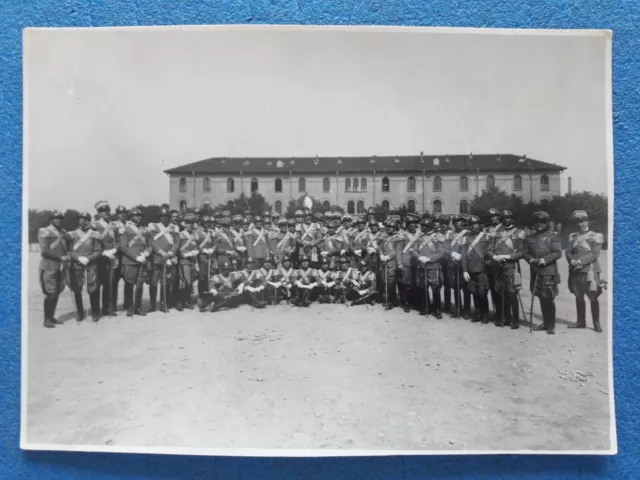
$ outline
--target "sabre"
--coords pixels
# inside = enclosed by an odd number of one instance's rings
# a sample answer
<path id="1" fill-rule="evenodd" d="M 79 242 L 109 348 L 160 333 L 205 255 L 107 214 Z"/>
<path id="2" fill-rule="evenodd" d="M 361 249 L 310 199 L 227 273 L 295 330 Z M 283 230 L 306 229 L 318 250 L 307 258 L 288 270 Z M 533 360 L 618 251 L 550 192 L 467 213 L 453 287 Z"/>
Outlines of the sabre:
<path id="1" fill-rule="evenodd" d="M 386 262 L 385 264 L 385 276 L 384 280 L 385 284 L 385 307 L 388 311 L 388 279 L 387 274 L 388 266 Z"/>
<path id="2" fill-rule="evenodd" d="M 462 316 L 461 315 L 461 308 L 462 296 L 460 290 L 460 266 L 454 263 L 454 267 L 456 274 L 457 288 L 455 298 L 457 301 L 457 309 L 458 317 Z"/>
<path id="3" fill-rule="evenodd" d="M 162 286 L 162 291 L 164 306 L 165 310 L 168 310 L 167 299 L 166 289 L 167 285 L 166 286 L 167 272 L 167 264 L 165 260 L 163 267 Z"/>
<path id="4" fill-rule="evenodd" d="M 428 284 L 427 269 L 425 265 L 424 270 L 424 277 L 425 275 L 424 281 L 425 285 L 426 307 L 426 311 L 428 317 L 430 314 L 430 302 Z"/>
<path id="5" fill-rule="evenodd" d="M 516 292 L 516 293 L 520 306 L 521 310 L 523 313 L 523 315 L 526 315 L 525 312 L 523 304 L 519 291 Z M 531 333 L 531 329 L 530 327 L 530 331 Z"/>
<path id="6" fill-rule="evenodd" d="M 536 290 L 538 281 L 538 271 L 536 268 L 536 272 L 534 278 L 534 283 L 531 300 L 530 311 L 529 324 L 530 322 L 529 328 L 530 326 L 530 333 L 532 332 L 533 328 L 533 311 L 535 295 Z"/>
<path id="7" fill-rule="evenodd" d="M 504 327 L 504 321 L 505 301 L 505 290 L 506 276 L 504 267 L 502 267 L 502 291 L 501 320 L 501 327 Z"/>

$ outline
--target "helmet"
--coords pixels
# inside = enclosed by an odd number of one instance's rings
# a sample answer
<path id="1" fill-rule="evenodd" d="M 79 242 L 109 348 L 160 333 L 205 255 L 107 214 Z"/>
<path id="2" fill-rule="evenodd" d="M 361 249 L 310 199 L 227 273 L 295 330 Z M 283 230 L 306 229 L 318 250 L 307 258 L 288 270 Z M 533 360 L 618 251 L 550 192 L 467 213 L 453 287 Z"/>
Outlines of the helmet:
<path id="1" fill-rule="evenodd" d="M 363 216 L 358 216 L 356 219 L 356 224 L 366 224 L 367 222 L 365 217 Z"/>
<path id="2" fill-rule="evenodd" d="M 90 213 L 85 211 L 78 214 L 78 219 L 83 218 L 89 221 L 91 221 L 91 215 Z"/>
<path id="3" fill-rule="evenodd" d="M 127 209 L 124 206 L 120 205 L 116 208 L 115 212 L 116 214 L 127 213 Z"/>
<path id="4" fill-rule="evenodd" d="M 275 212 L 274 212 L 271 214 L 271 218 L 274 220 L 276 220 L 280 219 L 281 215 L 279 213 Z"/>
<path id="5" fill-rule="evenodd" d="M 500 212 L 501 219 L 502 218 L 513 218 L 514 216 L 513 212 L 507 209 L 505 209 Z"/>
<path id="6" fill-rule="evenodd" d="M 368 267 L 368 262 L 364 259 L 360 259 L 358 262 L 358 268 Z"/>
<path id="7" fill-rule="evenodd" d="M 100 200 L 95 203 L 95 209 L 99 212 L 103 212 L 103 211 L 107 212 L 110 211 L 110 206 L 107 200 Z"/>
<path id="8" fill-rule="evenodd" d="M 431 217 L 434 222 L 441 222 L 443 217 L 441 213 L 437 212 L 434 212 Z"/>
<path id="9" fill-rule="evenodd" d="M 53 210 L 50 214 L 50 218 L 53 219 L 62 219 L 64 216 L 62 212 L 58 210 Z"/>
<path id="10" fill-rule="evenodd" d="M 410 213 L 407 213 L 405 219 L 408 224 L 411 223 L 418 223 L 420 220 L 420 216 L 417 214 L 412 212 L 408 212 Z"/>
<path id="11" fill-rule="evenodd" d="M 310 258 L 306 255 L 302 254 L 304 255 L 300 255 L 298 259 L 300 263 L 305 262 L 309 262 L 310 260 Z"/>
<path id="12" fill-rule="evenodd" d="M 325 256 L 323 257 L 322 257 L 321 261 L 321 265 L 327 265 L 328 267 L 329 263 L 329 259 Z"/>
<path id="13" fill-rule="evenodd" d="M 584 210 L 577 210 L 572 213 L 571 218 L 574 222 L 578 222 L 587 221 L 589 220 L 587 212 Z"/>
<path id="14" fill-rule="evenodd" d="M 481 221 L 479 217 L 475 215 L 470 215 L 468 219 L 468 223 L 471 225 L 476 224 L 481 224 Z"/>
<path id="15" fill-rule="evenodd" d="M 373 221 L 368 222 L 367 226 L 370 228 L 379 226 L 377 222 L 372 220 Z"/>
<path id="16" fill-rule="evenodd" d="M 254 220 L 253 218 L 254 223 L 258 223 L 258 222 L 262 223 L 263 221 L 262 217 L 258 215 L 254 216 Z"/>
<path id="17" fill-rule="evenodd" d="M 231 222 L 234 224 L 238 224 L 242 223 L 243 218 L 241 215 L 237 214 L 231 218 Z"/>
<path id="18" fill-rule="evenodd" d="M 340 263 L 349 263 L 349 258 L 345 256 L 341 256 L 343 257 L 340 257 Z"/>
<path id="19" fill-rule="evenodd" d="M 352 217 L 350 215 L 346 214 L 341 218 L 342 223 L 347 223 L 352 221 Z"/>
<path id="20" fill-rule="evenodd" d="M 288 226 L 295 226 L 296 224 L 296 223 L 295 219 L 291 218 L 290 218 L 286 220 Z"/>
<path id="21" fill-rule="evenodd" d="M 445 224 L 446 224 L 450 223 L 451 219 L 451 216 L 449 215 L 443 215 L 441 219 L 441 222 Z"/>
<path id="22" fill-rule="evenodd" d="M 201 209 L 198 207 L 196 207 L 193 211 L 193 213 L 197 216 L 201 214 Z"/>
<path id="23" fill-rule="evenodd" d="M 220 225 L 225 226 L 229 226 L 231 222 L 231 219 L 228 217 L 222 217 L 218 219 L 219 226 Z"/>
<path id="24" fill-rule="evenodd" d="M 548 212 L 541 210 L 540 211 L 536 211 L 533 215 L 533 220 L 537 223 L 544 223 L 548 222 L 552 219 L 551 218 Z"/>
<path id="25" fill-rule="evenodd" d="M 428 218 L 423 218 L 420 222 L 421 227 L 426 227 L 433 228 L 433 223 L 432 219 Z"/>
<path id="26" fill-rule="evenodd" d="M 163 208 L 160 209 L 158 213 L 158 218 L 164 217 L 162 216 L 168 217 L 172 214 L 171 213 L 169 210 L 169 209 L 163 207 Z"/>
<path id="27" fill-rule="evenodd" d="M 313 213 L 313 217 L 318 221 L 324 220 L 323 219 L 324 217 L 322 213 L 320 212 L 318 212 L 314 214 Z"/>
<path id="28" fill-rule="evenodd" d="M 137 216 L 141 216 L 142 214 L 142 213 L 139 209 L 134 207 L 129 211 L 129 215 L 130 217 Z"/>
<path id="29" fill-rule="evenodd" d="M 285 257 L 282 258 L 282 264 L 285 265 L 283 264 L 288 263 L 290 264 L 292 262 L 290 257 L 285 256 Z"/>
<path id="30" fill-rule="evenodd" d="M 184 220 L 185 224 L 192 224 L 197 221 L 197 216 L 193 213 L 188 213 L 184 216 Z"/>
<path id="31" fill-rule="evenodd" d="M 279 219 L 281 220 L 278 220 L 277 225 L 280 227 L 286 227 L 288 224 L 287 220 L 283 219 Z"/>
<path id="32" fill-rule="evenodd" d="M 232 265 L 228 262 L 223 262 L 220 267 L 221 271 L 223 271 L 223 272 L 232 270 Z"/>
<path id="33" fill-rule="evenodd" d="M 451 217 L 451 222 L 454 223 L 461 221 L 464 221 L 464 219 L 461 215 L 457 214 L 453 214 Z"/>
<path id="34" fill-rule="evenodd" d="M 367 214 L 372 215 L 370 214 L 374 214 L 376 213 L 375 208 L 371 207 L 370 206 L 367 210 Z"/>
<path id="35" fill-rule="evenodd" d="M 487 216 L 491 217 L 494 216 L 500 216 L 500 212 L 497 209 L 493 208 L 489 208 L 487 212 Z"/>
<path id="36" fill-rule="evenodd" d="M 304 216 L 304 214 L 302 210 L 295 210 L 294 215 L 296 217 L 300 217 Z"/>

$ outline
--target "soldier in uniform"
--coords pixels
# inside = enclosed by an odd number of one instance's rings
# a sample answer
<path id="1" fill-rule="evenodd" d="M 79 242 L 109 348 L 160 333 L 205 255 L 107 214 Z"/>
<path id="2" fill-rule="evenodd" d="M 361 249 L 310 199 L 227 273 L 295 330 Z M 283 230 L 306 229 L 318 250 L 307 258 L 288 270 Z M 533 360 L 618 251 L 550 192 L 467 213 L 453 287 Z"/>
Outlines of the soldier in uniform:
<path id="1" fill-rule="evenodd" d="M 147 229 L 141 226 L 142 212 L 136 208 L 134 208 L 129 211 L 130 220 L 126 225 L 124 230 L 119 237 L 120 247 L 122 254 L 122 266 L 123 276 L 125 283 L 124 292 L 125 302 L 128 306 L 127 314 L 128 318 L 134 315 L 146 316 L 141 307 L 143 292 L 143 287 L 147 270 L 146 263 L 152 251 L 151 238 Z"/>
<path id="2" fill-rule="evenodd" d="M 300 226 L 297 239 L 299 256 L 305 255 L 309 260 L 311 268 L 316 267 L 320 259 L 320 256 L 317 247 L 321 240 L 322 240 L 317 228 L 311 221 L 311 212 L 309 209 L 305 209 L 305 213 L 303 218 L 303 222 Z"/>
<path id="3" fill-rule="evenodd" d="M 97 213 L 93 227 L 97 234 L 97 238 L 102 242 L 102 255 L 96 260 L 98 276 L 98 291 L 102 293 L 102 316 L 116 316 L 115 310 L 111 310 L 113 297 L 111 293 L 116 270 L 119 268 L 118 261 L 118 248 L 117 229 L 114 224 L 110 221 L 111 211 L 109 203 L 103 200 L 96 202 L 95 206 Z"/>
<path id="4" fill-rule="evenodd" d="M 501 226 L 494 231 L 487 255 L 494 263 L 495 267 L 494 284 L 501 309 L 494 320 L 496 326 L 509 325 L 514 329 L 519 328 L 519 304 L 518 293 L 521 287 L 521 280 L 519 260 L 524 257 L 524 241 L 526 237 L 525 233 L 513 225 L 514 214 L 509 210 L 502 210 L 501 215 Z"/>
<path id="5" fill-rule="evenodd" d="M 489 283 L 491 299 L 496 318 L 499 318 L 502 307 L 500 292 L 496 287 L 496 279 L 501 273 L 500 265 L 496 262 L 489 258 L 486 260 L 485 264 L 487 271 L 487 276 Z M 483 230 L 490 236 L 495 235 L 496 231 L 501 228 L 500 219 L 500 212 L 494 208 L 489 208 L 487 214 L 489 221 L 489 225 Z"/>
<path id="6" fill-rule="evenodd" d="M 242 277 L 233 271 L 233 267 L 231 263 L 225 262 L 219 265 L 220 273 L 213 275 L 210 281 L 210 288 L 209 292 L 211 295 L 210 300 L 207 296 L 207 301 L 210 301 L 209 306 L 209 311 L 214 312 L 225 308 L 236 308 L 241 302 L 241 295 L 237 290 L 242 281 Z"/>
<path id="7" fill-rule="evenodd" d="M 318 285 L 315 278 L 316 272 L 310 267 L 310 259 L 305 255 L 301 255 L 299 259 L 300 263 L 300 266 L 295 275 L 296 297 L 295 305 L 303 307 L 309 307 L 311 303 L 314 290 Z"/>
<path id="8" fill-rule="evenodd" d="M 158 284 L 161 288 L 161 294 L 160 311 L 167 312 L 173 298 L 174 280 L 177 275 L 177 252 L 180 242 L 179 233 L 171 221 L 172 213 L 166 208 L 162 208 L 158 215 L 158 222 L 149 224 L 147 228 L 150 244 L 152 248 L 152 256 L 148 263 L 149 277 L 150 312 L 156 311 L 157 305 Z"/>
<path id="9" fill-rule="evenodd" d="M 386 234 L 380 241 L 378 255 L 382 264 L 381 266 L 382 270 L 381 274 L 383 281 L 382 287 L 385 291 L 385 296 L 386 308 L 390 309 L 398 306 L 396 290 L 396 269 L 399 267 L 398 262 L 399 253 L 398 248 L 401 243 L 398 231 L 398 221 L 391 218 L 388 218 L 385 224 Z"/>
<path id="10" fill-rule="evenodd" d="M 102 255 L 102 241 L 99 234 L 91 228 L 91 215 L 87 212 L 82 212 L 78 217 L 79 228 L 67 234 L 67 248 L 71 262 L 68 273 L 69 288 L 74 294 L 77 313 L 77 322 L 85 319 L 82 294 L 84 285 L 85 273 L 86 277 L 87 290 L 89 294 L 92 318 L 94 322 L 100 321 L 100 303 L 97 274 L 97 259 Z"/>
<path id="11" fill-rule="evenodd" d="M 375 275 L 368 267 L 368 262 L 362 257 L 358 262 L 358 269 L 354 274 L 351 284 L 352 288 L 349 295 L 349 306 L 357 304 L 365 303 L 369 305 L 374 305 L 377 292 L 377 284 Z"/>
<path id="12" fill-rule="evenodd" d="M 420 311 L 420 315 L 428 315 L 429 311 L 428 307 L 430 301 L 428 292 L 430 286 L 433 300 L 433 308 L 432 312 L 435 318 L 441 319 L 441 296 L 440 292 L 442 285 L 442 266 L 440 261 L 445 251 L 445 239 L 443 233 L 433 230 L 433 221 L 429 218 L 425 218 L 420 221 L 421 233 L 417 238 L 415 244 L 409 251 L 414 258 L 414 261 L 417 265 L 416 297 L 419 299 L 418 304 Z"/>
<path id="13" fill-rule="evenodd" d="M 296 209 L 294 213 L 294 217 L 296 225 L 296 231 L 299 232 L 302 230 L 302 226 L 304 219 L 304 214 L 303 210 L 299 209 Z"/>
<path id="14" fill-rule="evenodd" d="M 113 280 L 111 290 L 111 312 L 117 312 L 117 307 L 119 288 L 119 283 L 122 278 L 122 268 L 116 268 L 113 272 Z M 115 211 L 116 215 L 116 219 L 113 223 L 117 236 L 121 235 L 124 231 L 128 217 L 128 211 L 123 205 L 117 206 Z M 119 249 L 116 254 L 115 263 L 118 265 L 122 266 L 122 254 Z M 125 311 L 130 307 L 124 303 L 123 307 Z"/>
<path id="15" fill-rule="evenodd" d="M 55 312 L 60 294 L 64 289 L 64 279 L 70 259 L 67 249 L 67 244 L 65 240 L 66 232 L 60 228 L 63 215 L 60 211 L 54 210 L 51 214 L 50 223 L 47 227 L 39 228 L 38 237 L 41 258 L 39 268 L 39 278 L 42 291 L 44 295 L 44 327 L 51 328 L 63 323 L 55 318 Z"/>
<path id="16" fill-rule="evenodd" d="M 417 297 L 416 286 L 416 274 L 417 266 L 414 258 L 413 251 L 418 247 L 418 238 L 421 234 L 417 230 L 417 226 L 420 220 L 419 215 L 411 212 L 406 214 L 406 230 L 400 234 L 397 246 L 397 256 L 398 272 L 400 275 L 398 287 L 401 304 L 405 313 L 410 313 L 410 306 Z"/>
<path id="17" fill-rule="evenodd" d="M 318 285 L 317 289 L 318 301 L 323 304 L 331 303 L 331 297 L 332 289 L 335 284 L 332 277 L 332 273 L 329 268 L 330 264 L 328 257 L 323 256 L 321 260 L 321 268 L 315 272 L 315 278 Z"/>
<path id="18" fill-rule="evenodd" d="M 197 261 L 199 266 L 198 275 L 198 304 L 200 312 L 205 312 L 207 308 L 207 303 L 206 298 L 210 289 L 208 283 L 215 265 L 215 241 L 212 230 L 210 228 L 210 218 L 205 215 L 201 217 L 201 223 L 200 228 L 196 230 L 197 243 L 199 253 L 197 257 Z"/>
<path id="19" fill-rule="evenodd" d="M 550 215 L 545 211 L 538 211 L 533 214 L 535 233 L 525 239 L 524 259 L 531 265 L 531 277 L 530 284 L 532 295 L 539 297 L 543 320 L 543 324 L 535 328 L 536 331 L 546 330 L 548 334 L 555 334 L 555 298 L 558 294 L 558 286 L 560 279 L 556 261 L 562 256 L 560 240 L 556 233 L 549 230 Z"/>
<path id="20" fill-rule="evenodd" d="M 255 308 L 261 309 L 266 307 L 266 302 L 262 299 L 265 286 L 265 281 L 259 270 L 255 268 L 255 262 L 250 256 L 247 260 L 245 269 L 239 272 L 240 276 L 242 280 L 239 286 L 239 291 L 244 294 L 245 302 Z"/>
<path id="21" fill-rule="evenodd" d="M 295 248 L 295 232 L 289 232 L 287 222 L 284 218 L 278 221 L 278 231 L 270 233 L 268 240 L 270 253 L 275 257 L 274 261 L 276 262 L 275 266 L 281 265 L 283 258 L 291 256 Z"/>
<path id="22" fill-rule="evenodd" d="M 291 301 L 293 284 L 295 277 L 295 270 L 292 265 L 292 260 L 288 257 L 284 257 L 278 270 L 275 278 L 279 285 L 277 288 L 276 297 L 276 304 L 283 298 L 289 303 Z"/>
<path id="23" fill-rule="evenodd" d="M 358 261 L 366 256 L 366 241 L 368 233 L 366 226 L 366 221 L 364 216 L 359 216 L 356 220 L 355 227 L 348 236 L 349 247 L 349 251 L 351 259 L 351 266 L 354 268 L 358 268 Z"/>
<path id="24" fill-rule="evenodd" d="M 240 215 L 234 215 L 231 219 L 231 224 L 230 228 L 223 228 L 225 235 L 230 239 L 237 254 L 233 257 L 236 261 L 237 265 L 235 266 L 240 270 L 244 268 L 248 254 L 247 243 L 247 235 L 248 231 L 245 232 L 244 227 L 246 223 L 247 229 L 248 229 L 249 221 L 245 219 Z"/>
<path id="25" fill-rule="evenodd" d="M 481 221 L 479 217 L 472 215 L 469 218 L 469 226 L 470 232 L 468 236 L 464 237 L 465 241 L 461 260 L 461 264 L 464 278 L 467 283 L 467 287 L 474 300 L 476 311 L 475 317 L 470 321 L 475 322 L 489 323 L 488 314 L 489 307 L 487 295 L 489 288 L 489 284 L 486 271 L 485 260 L 491 239 L 491 236 L 482 229 Z"/>
<path id="26" fill-rule="evenodd" d="M 257 214 L 254 218 L 254 229 L 245 235 L 248 256 L 253 259 L 255 268 L 259 269 L 264 261 L 269 256 L 269 233 L 263 226 L 263 218 Z"/>
<path id="27" fill-rule="evenodd" d="M 339 265 L 337 272 L 332 276 L 335 283 L 334 290 L 334 296 L 332 302 L 335 303 L 347 303 L 347 298 L 350 292 L 351 288 L 352 275 L 354 274 L 354 270 L 350 266 L 350 261 L 348 257 L 344 256 L 339 259 L 338 265 Z"/>
<path id="28" fill-rule="evenodd" d="M 569 275 L 568 284 L 570 292 L 576 296 L 577 322 L 568 328 L 586 328 L 586 304 L 584 298 L 585 294 L 589 300 L 593 324 L 595 332 L 602 332 L 599 316 L 600 308 L 598 298 L 602 292 L 602 288 L 600 279 L 601 267 L 598 260 L 604 241 L 603 235 L 590 229 L 588 214 L 583 210 L 577 210 L 572 213 L 572 220 L 578 225 L 579 231 L 571 234 L 569 240 L 569 247 L 566 251 L 566 257 L 569 264 Z"/>
<path id="29" fill-rule="evenodd" d="M 330 224 L 326 235 L 320 239 L 321 241 L 319 245 L 318 245 L 321 257 L 327 258 L 329 262 L 329 266 L 333 263 L 339 262 L 339 258 L 346 253 L 349 248 L 349 244 L 345 234 L 340 235 L 336 233 L 336 229 L 334 224 Z"/>
<path id="30" fill-rule="evenodd" d="M 465 242 L 465 237 L 468 233 L 465 228 L 465 221 L 463 217 L 459 215 L 454 215 L 452 219 L 454 229 L 446 232 L 445 237 L 445 254 L 448 258 L 446 265 L 445 276 L 448 280 L 445 285 L 445 308 L 452 317 L 457 318 L 461 313 L 464 319 L 469 319 L 470 299 L 470 294 L 468 290 L 465 286 L 465 281 L 462 277 L 461 261 Z M 447 305 L 451 307 L 451 293 L 452 289 L 454 293 L 455 310 L 447 309 Z M 464 300 L 464 305 L 461 300 L 461 295 Z"/>
<path id="31" fill-rule="evenodd" d="M 273 258 L 268 256 L 264 261 L 262 267 L 258 270 L 263 279 L 264 293 L 262 299 L 268 304 L 270 301 L 274 306 L 276 303 L 276 290 L 277 288 L 275 279 L 277 275 L 277 270 L 274 269 L 275 261 Z"/>
<path id="32" fill-rule="evenodd" d="M 192 287 L 196 277 L 197 254 L 199 253 L 197 239 L 197 234 L 195 230 L 195 215 L 191 214 L 187 214 L 184 219 L 185 225 L 185 229 L 180 234 L 180 245 L 178 249 L 178 265 L 179 287 L 179 293 L 177 297 L 176 310 L 181 311 L 185 308 L 190 309 L 194 308 L 191 297 Z"/>

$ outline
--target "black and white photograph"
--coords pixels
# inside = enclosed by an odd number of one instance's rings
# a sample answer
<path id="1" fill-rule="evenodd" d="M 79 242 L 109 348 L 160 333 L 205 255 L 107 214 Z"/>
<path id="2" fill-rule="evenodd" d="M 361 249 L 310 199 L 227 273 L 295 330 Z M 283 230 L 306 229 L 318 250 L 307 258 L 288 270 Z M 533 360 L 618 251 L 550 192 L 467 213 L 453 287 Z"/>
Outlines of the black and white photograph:
<path id="1" fill-rule="evenodd" d="M 105 28 L 29 28 L 24 31 L 24 114 L 21 445 L 22 449 L 255 456 L 319 456 L 506 453 L 611 455 L 617 452 L 613 388 L 612 343 L 613 148 L 611 98 L 611 32 L 594 30 L 517 30 L 396 27 L 174 26 Z"/>

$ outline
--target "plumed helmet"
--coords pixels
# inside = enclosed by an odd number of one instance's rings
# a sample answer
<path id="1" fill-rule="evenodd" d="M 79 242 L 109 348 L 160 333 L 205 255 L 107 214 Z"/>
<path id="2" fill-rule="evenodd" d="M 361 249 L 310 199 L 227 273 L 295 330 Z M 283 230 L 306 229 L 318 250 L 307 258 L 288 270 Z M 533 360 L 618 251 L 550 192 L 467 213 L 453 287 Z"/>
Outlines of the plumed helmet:
<path id="1" fill-rule="evenodd" d="M 543 210 L 538 211 L 534 212 L 533 216 L 533 220 L 538 223 L 545 223 L 550 221 L 551 219 L 549 213 Z"/>
<path id="2" fill-rule="evenodd" d="M 576 222 L 588 221 L 589 219 L 587 212 L 584 210 L 574 210 L 576 211 L 572 212 L 571 219 Z"/>
<path id="3" fill-rule="evenodd" d="M 127 213 L 127 209 L 124 206 L 120 205 L 116 208 L 115 212 L 116 214 Z"/>

